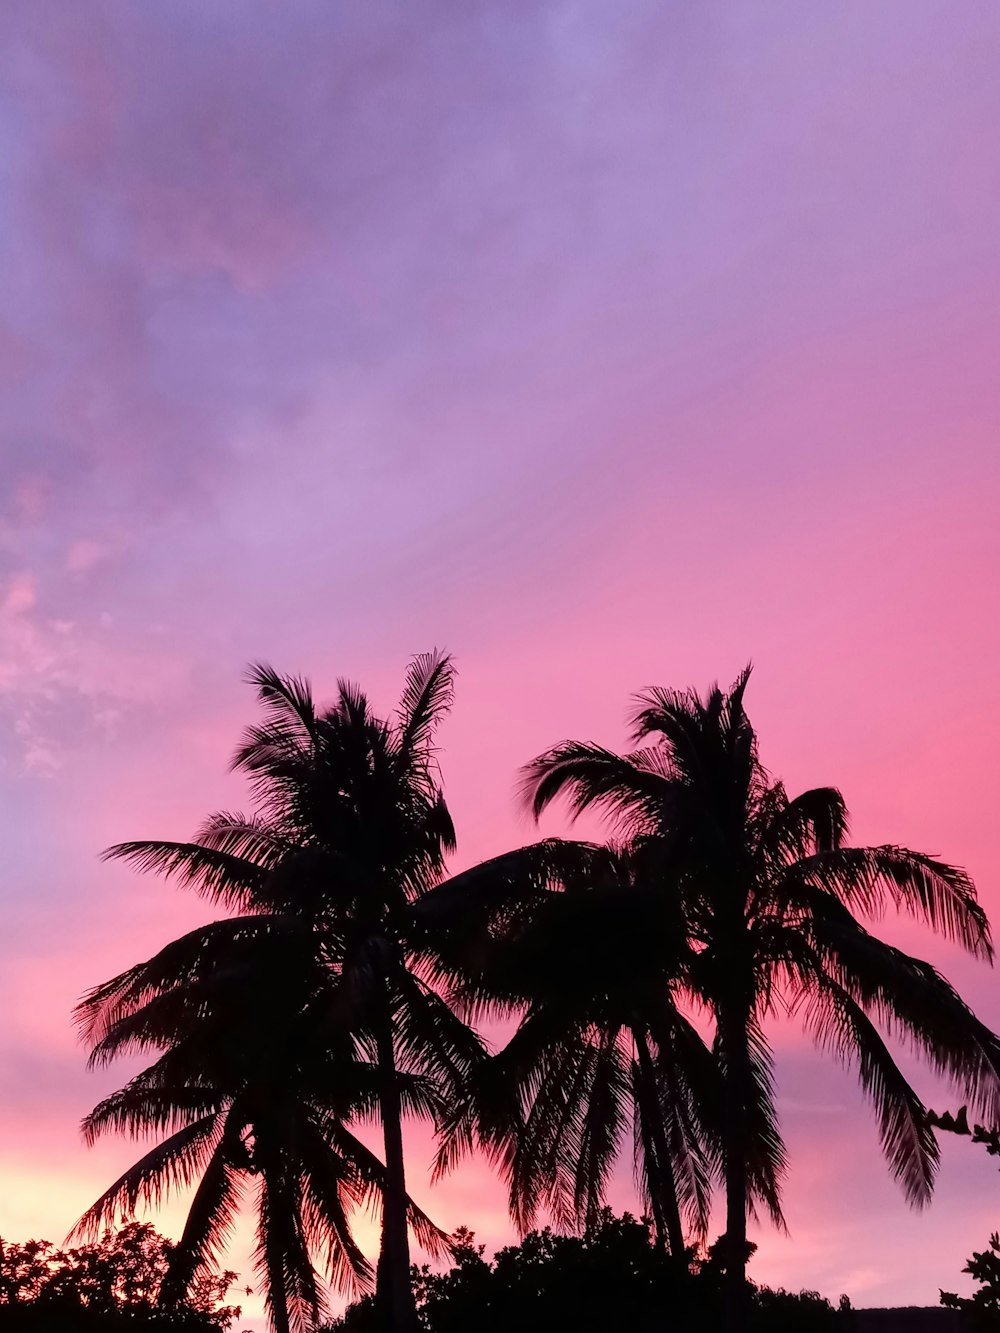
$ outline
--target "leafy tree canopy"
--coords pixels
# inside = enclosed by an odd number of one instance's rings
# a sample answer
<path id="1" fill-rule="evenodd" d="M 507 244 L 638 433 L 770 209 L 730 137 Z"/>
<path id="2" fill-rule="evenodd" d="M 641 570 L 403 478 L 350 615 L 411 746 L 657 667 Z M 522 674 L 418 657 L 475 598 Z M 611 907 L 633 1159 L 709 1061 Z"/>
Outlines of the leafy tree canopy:
<path id="1" fill-rule="evenodd" d="M 116 1231 L 107 1230 L 96 1243 L 63 1250 L 46 1241 L 32 1240 L 20 1245 L 0 1239 L 0 1331 L 14 1333 L 59 1329 L 63 1333 L 114 1333 L 124 1329 L 155 1333 L 224 1333 L 240 1315 L 239 1307 L 223 1303 L 236 1274 L 231 1272 L 201 1276 L 192 1286 L 186 1298 L 168 1311 L 160 1306 L 160 1290 L 174 1247 L 149 1225 L 132 1222 Z"/>

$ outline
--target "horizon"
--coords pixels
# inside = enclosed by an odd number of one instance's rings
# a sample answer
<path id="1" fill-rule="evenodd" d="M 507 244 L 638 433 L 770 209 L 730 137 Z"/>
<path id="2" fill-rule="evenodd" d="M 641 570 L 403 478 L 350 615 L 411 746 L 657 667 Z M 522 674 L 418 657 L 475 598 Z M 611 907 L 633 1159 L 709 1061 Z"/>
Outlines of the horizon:
<path id="1" fill-rule="evenodd" d="M 456 706 L 442 729 L 442 773 L 458 832 L 457 869 L 533 837 L 512 795 L 520 764 L 567 736 L 623 747 L 629 695 L 647 685 L 724 686 L 752 659 L 748 705 L 768 768 L 794 791 L 829 782 L 845 793 L 855 842 L 902 842 L 966 867 L 995 926 L 1000 914 L 993 691 L 1000 498 L 1000 320 L 990 296 L 1000 275 L 1000 181 L 990 129 L 1000 115 L 1000 7 L 932 2 L 719 4 L 683 9 L 644 0 L 623 13 L 598 3 L 349 5 L 243 0 L 239 17 L 186 0 L 153 10 L 117 0 L 35 0 L 0 12 L 0 120 L 6 169 L 0 367 L 4 492 L 0 521 L 0 774 L 5 852 L 0 949 L 0 1236 L 58 1241 L 135 1151 L 126 1139 L 84 1149 L 78 1121 L 125 1069 L 89 1075 L 69 1015 L 81 992 L 216 912 L 195 896 L 96 858 L 127 837 L 189 837 L 209 810 L 249 804 L 227 761 L 256 707 L 241 675 L 252 660 L 309 676 L 322 700 L 345 675 L 389 709 L 410 655 L 437 646 L 456 654 Z M 874 1121 L 853 1081 L 789 1025 L 775 1024 L 779 1105 L 788 1141 L 787 1236 L 755 1224 L 754 1278 L 868 1305 L 932 1305 L 996 1225 L 1000 1183 L 990 1159 L 946 1135 L 934 1203 L 913 1213 L 882 1163 Z M 443 1226 L 469 1225 L 491 1251 L 512 1235 L 501 1185 L 478 1158 L 432 1190 L 423 1171 L 430 1131 L 410 1133 L 412 1192 Z M 1000 1028 L 997 975 L 922 929 L 888 918 L 882 932 L 939 966 L 989 1027 Z M 935 1111 L 958 1108 L 923 1069 L 914 1084 Z M 636 1209 L 626 1161 L 610 1202 Z M 175 1203 L 150 1219 L 171 1232 L 181 1214 Z"/>

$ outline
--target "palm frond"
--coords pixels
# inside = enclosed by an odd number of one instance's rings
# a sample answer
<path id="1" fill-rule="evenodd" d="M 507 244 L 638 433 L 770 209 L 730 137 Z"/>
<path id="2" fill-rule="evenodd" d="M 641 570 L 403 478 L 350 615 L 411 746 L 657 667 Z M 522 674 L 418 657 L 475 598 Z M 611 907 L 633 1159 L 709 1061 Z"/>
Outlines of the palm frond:
<path id="1" fill-rule="evenodd" d="M 143 1071 L 124 1087 L 105 1098 L 84 1117 L 81 1127 L 85 1143 L 90 1147 L 102 1135 L 109 1132 L 125 1133 L 134 1138 L 155 1133 L 172 1133 L 223 1109 L 229 1099 L 216 1088 L 185 1085 L 149 1086 L 149 1071 Z"/>
<path id="2" fill-rule="evenodd" d="M 752 832 L 765 858 L 765 874 L 769 865 L 797 861 L 818 853 L 830 852 L 843 847 L 850 826 L 843 795 L 833 787 L 813 788 L 789 800 L 782 783 L 773 783 L 764 795 L 760 807 L 760 818 Z"/>
<path id="3" fill-rule="evenodd" d="M 590 1085 L 580 1125 L 573 1184 L 575 1217 L 589 1227 L 594 1224 L 605 1201 L 607 1185 L 621 1145 L 621 1141 L 627 1122 L 627 1103 L 631 1090 L 629 1073 L 619 1048 L 617 1031 L 612 1029 L 601 1034 L 598 1041 Z"/>
<path id="4" fill-rule="evenodd" d="M 686 1219 L 688 1233 L 701 1242 L 708 1234 L 712 1196 L 713 1174 L 721 1176 L 721 1142 L 717 1109 L 718 1079 L 711 1053 L 694 1033 L 703 1057 L 697 1064 L 711 1066 L 713 1077 L 713 1099 L 705 1099 L 704 1084 L 692 1077 L 692 1062 L 674 1047 L 666 1050 L 660 1045 L 655 1062 L 659 1103 L 665 1126 L 674 1186 L 680 1207 Z"/>
<path id="5" fill-rule="evenodd" d="M 319 1323 L 325 1307 L 324 1296 L 311 1261 L 303 1224 L 304 1214 L 301 1180 L 290 1168 L 292 1164 L 268 1153 L 262 1168 L 259 1183 L 257 1242 L 254 1254 L 255 1265 L 265 1278 L 265 1299 L 276 1333 L 305 1333 Z"/>
<path id="6" fill-rule="evenodd" d="M 199 1119 L 172 1134 L 139 1160 L 114 1182 L 82 1216 L 74 1226 L 70 1235 L 96 1237 L 105 1226 L 112 1225 L 119 1215 L 133 1216 L 138 1205 L 157 1206 L 174 1188 L 187 1188 L 202 1169 L 206 1156 L 213 1150 L 221 1131 L 219 1116 L 213 1113 Z"/>
<path id="7" fill-rule="evenodd" d="M 326 722 L 339 721 L 343 729 L 356 740 L 369 743 L 373 722 L 378 730 L 387 732 L 386 725 L 377 723 L 373 716 L 367 696 L 357 684 L 341 677 L 337 683 L 337 702 L 325 715 Z"/>
<path id="8" fill-rule="evenodd" d="M 880 917 L 889 901 L 898 909 L 922 919 L 942 936 L 957 943 L 972 954 L 990 960 L 993 955 L 988 919 L 969 876 L 963 870 L 921 853 L 891 845 L 868 847 L 842 847 L 822 852 L 787 867 L 782 878 L 782 891 L 793 889 L 796 882 L 809 882 L 838 897 L 846 906 L 872 917 Z"/>
<path id="9" fill-rule="evenodd" d="M 787 1152 L 782 1138 L 775 1100 L 772 1053 L 763 1031 L 755 1019 L 751 1018 L 747 1028 L 747 1058 L 745 1096 L 746 1161 L 748 1193 L 747 1206 L 752 1215 L 756 1214 L 758 1204 L 763 1206 L 776 1226 L 784 1229 L 785 1223 L 780 1201 L 781 1187 L 787 1168 Z M 724 1048 L 716 1048 L 725 1068 L 727 1060 Z"/>
<path id="10" fill-rule="evenodd" d="M 155 873 L 194 889 L 201 896 L 230 908 L 245 909 L 253 904 L 264 883 L 267 871 L 265 867 L 251 860 L 195 842 L 180 842 L 149 840 L 139 840 L 111 846 L 102 853 L 102 860 L 122 860 L 143 873 Z"/>
<path id="11" fill-rule="evenodd" d="M 368 1204 L 381 1200 L 386 1181 L 386 1170 L 380 1159 L 355 1136 L 342 1120 L 317 1114 L 315 1122 L 332 1149 L 349 1161 L 356 1174 L 358 1200 Z M 407 1221 L 420 1246 L 434 1259 L 449 1257 L 452 1252 L 451 1237 L 433 1222 L 409 1195 L 407 1201 Z"/>
<path id="12" fill-rule="evenodd" d="M 269 871 L 297 848 L 295 842 L 262 816 L 229 811 L 217 811 L 208 816 L 198 830 L 195 839 L 197 845 L 235 857 Z"/>
<path id="13" fill-rule="evenodd" d="M 824 960 L 824 971 L 868 1013 L 881 1022 L 888 1032 L 907 1041 L 935 1072 L 949 1081 L 961 1097 L 992 1122 L 1000 1118 L 1000 1038 L 981 1022 L 946 980 L 932 965 L 878 939 L 853 920 L 845 909 L 830 911 L 827 903 L 827 914 L 816 914 L 811 923 L 811 934 L 815 947 Z"/>
<path id="14" fill-rule="evenodd" d="M 292 675 L 283 676 L 265 662 L 249 665 L 245 674 L 245 681 L 256 689 L 259 702 L 264 707 L 266 724 L 274 730 L 274 734 L 293 739 L 299 747 L 312 748 L 316 739 L 316 712 L 309 679 Z M 233 762 L 233 768 L 242 766 L 239 751 Z"/>
<path id="15" fill-rule="evenodd" d="M 356 1243 L 350 1227 L 345 1202 L 352 1205 L 365 1191 L 358 1190 L 354 1165 L 336 1153 L 311 1120 L 306 1120 L 302 1127 L 299 1149 L 303 1170 L 306 1231 L 324 1250 L 324 1269 L 337 1291 L 356 1294 L 370 1290 L 373 1277 L 372 1267 Z"/>
<path id="16" fill-rule="evenodd" d="M 452 706 L 454 695 L 454 667 L 450 655 L 435 651 L 413 657 L 407 668 L 405 684 L 398 711 L 400 732 L 398 752 L 402 763 L 408 768 L 418 754 L 426 759 L 425 751 L 432 739 L 436 727 Z"/>
<path id="17" fill-rule="evenodd" d="M 406 970 L 402 968 L 396 978 L 396 985 L 401 1001 L 395 1024 L 396 1047 L 401 1070 L 427 1073 L 446 1099 L 459 1097 L 487 1054 L 482 1039 L 432 989 Z"/>
<path id="18" fill-rule="evenodd" d="M 566 799 L 573 819 L 594 808 L 606 816 L 620 835 L 627 838 L 655 826 L 672 804 L 673 793 L 671 780 L 648 766 L 592 743 L 565 741 L 540 755 L 522 770 L 520 792 L 522 802 L 536 819 L 561 795 Z"/>
<path id="19" fill-rule="evenodd" d="M 851 996 L 829 979 L 822 976 L 811 990 L 803 991 L 800 1001 L 806 1024 L 820 1045 L 833 1051 L 845 1064 L 857 1066 L 860 1082 L 877 1111 L 882 1146 L 894 1177 L 901 1183 L 909 1203 L 919 1207 L 929 1202 L 940 1155 L 936 1139 L 928 1122 L 926 1108 L 902 1074 L 869 1018 Z"/>
<path id="20" fill-rule="evenodd" d="M 230 1140 L 239 1132 L 236 1122 L 228 1122 L 203 1173 L 191 1203 L 181 1237 L 171 1256 L 161 1295 L 167 1305 L 183 1300 L 198 1273 L 224 1250 L 233 1233 L 235 1218 L 242 1199 L 240 1172 L 229 1160 Z"/>
<path id="21" fill-rule="evenodd" d="M 83 1039 L 94 1044 L 105 1038 L 120 1021 L 145 1005 L 156 996 L 175 988 L 188 986 L 229 965 L 251 946 L 266 943 L 272 936 L 302 934 L 302 923 L 291 915 L 262 914 L 228 918 L 198 927 L 168 944 L 151 958 L 130 968 L 87 992 L 74 1010 L 74 1020 Z"/>

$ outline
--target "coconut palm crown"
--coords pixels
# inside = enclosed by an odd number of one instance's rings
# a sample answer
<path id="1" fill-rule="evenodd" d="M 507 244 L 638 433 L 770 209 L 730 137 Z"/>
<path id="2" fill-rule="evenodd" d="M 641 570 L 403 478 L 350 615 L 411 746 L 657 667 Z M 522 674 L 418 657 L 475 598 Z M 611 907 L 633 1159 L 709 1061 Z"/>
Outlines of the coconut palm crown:
<path id="1" fill-rule="evenodd" d="M 172 1257 L 162 1296 L 168 1304 L 181 1299 L 197 1276 L 225 1248 L 241 1204 L 252 1202 L 258 1223 L 254 1264 L 277 1333 L 315 1326 L 325 1311 L 323 1272 L 340 1291 L 357 1294 L 370 1288 L 373 1274 L 351 1231 L 351 1213 L 380 1200 L 386 1183 L 383 1164 L 357 1137 L 354 1126 L 378 1114 L 378 1070 L 359 1056 L 329 1018 L 326 968 L 310 931 L 296 918 L 261 915 L 201 927 L 88 996 L 78 1012 L 97 1067 L 123 1056 L 154 1054 L 153 1062 L 98 1105 L 83 1122 L 87 1142 L 113 1131 L 160 1141 L 106 1190 L 77 1224 L 76 1232 L 91 1235 L 141 1206 L 154 1205 L 176 1188 L 194 1187 L 184 1231 Z M 418 1075 L 399 1075 L 401 1097 L 409 1109 L 424 1115 L 435 1108 L 433 1089 Z M 426 1247 L 444 1253 L 445 1238 L 410 1200 L 409 1218 Z M 129 1003 L 140 990 L 149 998 Z"/>

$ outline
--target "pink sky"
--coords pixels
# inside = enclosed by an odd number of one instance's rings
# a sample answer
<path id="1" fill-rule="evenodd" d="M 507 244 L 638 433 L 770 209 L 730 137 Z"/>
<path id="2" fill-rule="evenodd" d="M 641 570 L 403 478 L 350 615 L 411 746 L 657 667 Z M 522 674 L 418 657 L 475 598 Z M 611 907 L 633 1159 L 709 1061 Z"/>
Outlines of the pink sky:
<path id="1" fill-rule="evenodd" d="M 188 836 L 206 810 L 242 799 L 224 764 L 252 705 L 239 674 L 251 657 L 311 675 L 320 694 L 346 673 L 389 706 L 408 655 L 435 645 L 454 651 L 462 676 L 443 761 L 464 863 L 532 836 L 511 801 L 517 765 L 564 735 L 623 744 L 626 696 L 644 684 L 729 682 L 749 657 L 757 663 L 750 700 L 768 764 L 794 787 L 833 781 L 845 790 L 860 839 L 905 841 L 967 865 L 999 917 L 996 728 L 1000 217 L 1000 9 L 993 1 L 737 0 L 614 5 L 595 0 L 364 1 L 242 0 L 239 6 L 15 0 L 0 11 L 0 461 L 0 781 L 4 855 L 0 892 L 0 1234 L 60 1236 L 134 1149 L 123 1142 L 84 1152 L 76 1124 L 109 1081 L 86 1073 L 68 1021 L 77 994 L 206 913 L 203 905 L 95 859 L 104 844 L 134 835 Z M 1000 1179 L 967 1144 L 950 1144 L 931 1211 L 912 1215 L 880 1164 L 875 1130 L 850 1079 L 780 1031 L 780 1099 L 792 1155 L 785 1238 L 763 1230 L 755 1275 L 868 1303 L 933 1302 L 998 1222 Z M 507 1236 L 501 1194 L 479 1164 L 431 1193 L 422 1182 L 418 1136 L 412 1185 L 443 1224 L 469 1223 L 491 1244 Z M 919 940 L 996 1027 L 1000 998 L 989 970 Z"/>

